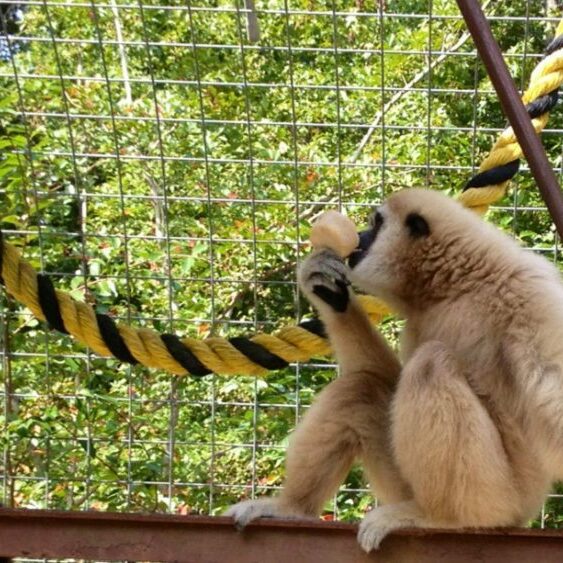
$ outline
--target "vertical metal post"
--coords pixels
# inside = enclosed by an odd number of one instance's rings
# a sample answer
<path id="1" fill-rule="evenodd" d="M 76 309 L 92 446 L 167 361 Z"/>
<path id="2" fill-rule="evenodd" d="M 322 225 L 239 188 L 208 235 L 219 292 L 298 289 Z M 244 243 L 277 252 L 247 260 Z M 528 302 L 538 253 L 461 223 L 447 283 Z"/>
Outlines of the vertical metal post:
<path id="1" fill-rule="evenodd" d="M 247 23 L 247 35 L 249 43 L 258 43 L 260 40 L 260 28 L 258 18 L 255 7 L 254 0 L 245 0 L 245 4 Z"/>

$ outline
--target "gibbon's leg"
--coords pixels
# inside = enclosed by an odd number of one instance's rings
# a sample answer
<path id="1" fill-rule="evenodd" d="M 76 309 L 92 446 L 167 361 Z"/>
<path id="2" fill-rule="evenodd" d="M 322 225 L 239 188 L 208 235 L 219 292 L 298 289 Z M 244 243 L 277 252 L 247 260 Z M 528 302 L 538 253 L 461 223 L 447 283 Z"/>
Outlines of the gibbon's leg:
<path id="1" fill-rule="evenodd" d="M 413 496 L 397 471 L 390 450 L 389 423 L 389 407 L 392 391 L 391 387 L 369 379 L 371 374 L 344 374 L 321 392 L 292 435 L 286 458 L 286 475 L 284 487 L 278 497 L 244 501 L 231 507 L 225 515 L 234 517 L 237 527 L 243 527 L 253 519 L 261 517 L 317 517 L 321 512 L 325 501 L 333 495 L 347 474 L 355 458 L 361 458 L 375 494 L 384 502 L 397 502 Z"/>
<path id="2" fill-rule="evenodd" d="M 395 459 L 402 475 L 412 488 L 414 500 L 377 508 L 367 515 L 361 524 L 358 537 L 361 546 L 367 551 L 377 548 L 384 536 L 395 529 L 406 527 L 487 527 L 521 525 L 518 497 L 511 469 L 497 428 L 462 372 L 455 358 L 441 342 L 428 342 L 420 347 L 405 366 L 394 398 L 391 414 L 392 427 L 391 432 Z"/>
<path id="3" fill-rule="evenodd" d="M 332 251 L 322 251 L 314 254 L 304 264 L 300 273 L 301 287 L 320 312 L 342 370 L 342 377 L 334 381 L 319 395 L 291 438 L 286 461 L 286 482 L 279 497 L 242 502 L 230 508 L 226 514 L 233 517 L 240 528 L 259 516 L 319 516 L 325 501 L 336 491 L 356 457 L 363 458 L 371 485 L 383 501 L 395 502 L 409 497 L 407 488 L 397 471 L 390 452 L 389 427 L 389 407 L 401 365 L 382 337 L 376 332 L 348 289 L 346 279 L 347 267 Z"/>

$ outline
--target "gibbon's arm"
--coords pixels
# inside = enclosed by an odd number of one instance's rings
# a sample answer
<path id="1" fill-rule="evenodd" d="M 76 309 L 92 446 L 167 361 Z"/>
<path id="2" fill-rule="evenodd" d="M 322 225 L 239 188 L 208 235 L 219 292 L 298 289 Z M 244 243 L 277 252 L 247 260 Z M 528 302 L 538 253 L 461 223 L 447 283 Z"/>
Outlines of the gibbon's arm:
<path id="1" fill-rule="evenodd" d="M 331 382 L 318 396 L 291 437 L 286 459 L 286 476 L 284 487 L 278 497 L 244 501 L 230 508 L 226 515 L 232 516 L 239 527 L 243 527 L 250 521 L 261 516 L 280 517 L 318 516 L 324 504 L 335 492 L 356 458 L 362 459 L 369 481 L 378 497 L 385 502 L 399 502 L 409 498 L 409 490 L 400 476 L 390 451 L 389 428 L 390 406 L 401 368 L 400 363 L 385 341 L 373 328 L 348 287 L 346 264 L 332 250 L 322 249 L 312 254 L 300 267 L 299 278 L 301 288 L 317 309 L 325 325 L 342 371 L 342 376 Z"/>

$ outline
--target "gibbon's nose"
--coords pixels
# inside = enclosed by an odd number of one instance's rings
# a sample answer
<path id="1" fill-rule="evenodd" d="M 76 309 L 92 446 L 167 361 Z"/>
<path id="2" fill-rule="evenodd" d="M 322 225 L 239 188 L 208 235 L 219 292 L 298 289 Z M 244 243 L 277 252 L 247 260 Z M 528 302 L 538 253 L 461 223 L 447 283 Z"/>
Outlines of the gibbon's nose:
<path id="1" fill-rule="evenodd" d="M 364 231 L 358 233 L 359 239 L 359 245 L 349 257 L 348 260 L 348 264 L 350 268 L 354 268 L 365 256 L 375 238 L 375 235 L 373 229 L 368 230 Z"/>

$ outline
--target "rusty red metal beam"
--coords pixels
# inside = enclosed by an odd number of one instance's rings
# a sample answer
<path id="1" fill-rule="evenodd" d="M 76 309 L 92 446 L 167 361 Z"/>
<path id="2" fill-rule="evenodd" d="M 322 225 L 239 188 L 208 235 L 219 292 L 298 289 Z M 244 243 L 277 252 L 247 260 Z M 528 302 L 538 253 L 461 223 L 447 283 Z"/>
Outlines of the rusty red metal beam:
<path id="1" fill-rule="evenodd" d="M 563 195 L 552 167 L 547 157 L 540 139 L 535 132 L 517 89 L 507 67 L 500 49 L 492 33 L 488 22 L 482 10 L 478 0 L 457 0 L 458 5 L 499 98 L 504 111 L 514 131 L 530 167 L 539 189 L 558 231 L 560 237 L 563 238 Z"/>
<path id="2" fill-rule="evenodd" d="M 242 563 L 359 563 L 400 561 L 418 563 L 504 561 L 517 561 L 521 563 L 554 563 L 563 561 L 563 531 L 522 529 L 470 531 L 465 532 L 426 530 L 407 530 L 395 533 L 385 539 L 379 551 L 368 555 L 361 550 L 356 541 L 357 527 L 349 524 L 314 521 L 261 520 L 247 527 L 244 532 L 237 532 L 229 518 L 167 515 L 153 515 L 0 509 L 0 556 L 33 558 L 150 561 L 181 561 L 191 563 L 225 562 Z"/>

